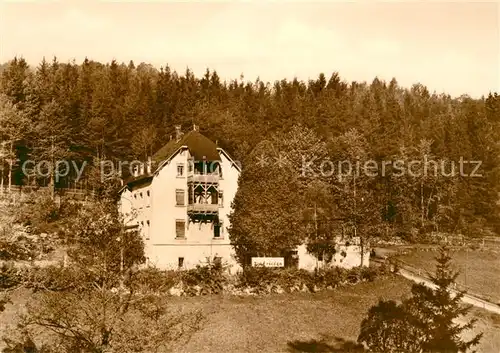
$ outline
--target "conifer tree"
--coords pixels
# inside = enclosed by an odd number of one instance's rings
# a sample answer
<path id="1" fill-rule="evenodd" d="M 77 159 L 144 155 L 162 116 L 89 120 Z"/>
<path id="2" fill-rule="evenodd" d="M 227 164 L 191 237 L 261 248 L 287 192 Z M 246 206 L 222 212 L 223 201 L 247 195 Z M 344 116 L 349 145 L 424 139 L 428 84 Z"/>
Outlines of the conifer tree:
<path id="1" fill-rule="evenodd" d="M 461 304 L 464 292 L 452 290 L 458 273 L 453 271 L 449 250 L 445 247 L 441 247 L 440 252 L 436 260 L 436 270 L 430 279 L 435 288 L 430 288 L 422 283 L 413 285 L 411 290 L 412 296 L 401 303 L 381 301 L 369 310 L 368 317 L 363 320 L 358 341 L 367 345 L 370 352 L 387 353 L 413 352 L 418 353 L 459 353 L 472 352 L 473 347 L 477 346 L 481 339 L 483 334 L 481 333 L 468 340 L 463 338 L 463 333 L 473 328 L 476 320 L 472 319 L 463 324 L 456 322 L 467 314 L 471 306 Z"/>
<path id="2" fill-rule="evenodd" d="M 473 319 L 464 324 L 457 323 L 457 319 L 461 319 L 467 314 L 471 307 L 470 305 L 463 305 L 461 301 L 465 293 L 461 291 L 451 292 L 459 273 L 453 271 L 449 250 L 445 247 L 441 247 L 439 254 L 436 258 L 436 267 L 435 274 L 431 276 L 431 281 L 435 286 L 435 290 L 418 283 L 412 287 L 412 296 L 405 304 L 409 312 L 424 331 L 425 340 L 422 344 L 423 352 L 444 352 L 448 353 L 463 352 L 470 352 L 470 349 L 478 344 L 483 334 L 478 334 L 469 340 L 463 340 L 462 333 L 471 329 L 477 320 Z"/>

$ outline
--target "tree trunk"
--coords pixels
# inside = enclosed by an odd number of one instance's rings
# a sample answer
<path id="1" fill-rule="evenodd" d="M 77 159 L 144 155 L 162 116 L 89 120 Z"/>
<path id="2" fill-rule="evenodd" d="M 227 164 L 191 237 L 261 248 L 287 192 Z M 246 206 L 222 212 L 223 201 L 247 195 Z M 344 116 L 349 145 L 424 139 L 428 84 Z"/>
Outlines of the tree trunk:
<path id="1" fill-rule="evenodd" d="M 54 177 L 55 170 L 55 166 L 54 147 L 54 138 L 52 135 L 51 150 L 51 154 L 52 170 L 50 174 L 49 186 L 51 191 L 51 196 L 52 200 L 54 200 L 55 194 L 55 175 Z"/>
<path id="2" fill-rule="evenodd" d="M 11 191 L 12 179 L 13 160 L 13 142 L 11 142 L 10 147 L 11 158 L 9 160 L 9 164 L 8 187 L 9 192 Z"/>
<path id="3" fill-rule="evenodd" d="M 422 181 L 420 186 L 421 196 L 421 228 L 425 227 L 424 226 L 424 202 L 423 187 L 423 183 Z"/>
<path id="4" fill-rule="evenodd" d="M 360 266 L 363 267 L 364 263 L 364 243 L 362 238 L 360 236 L 360 253 L 361 257 Z"/>

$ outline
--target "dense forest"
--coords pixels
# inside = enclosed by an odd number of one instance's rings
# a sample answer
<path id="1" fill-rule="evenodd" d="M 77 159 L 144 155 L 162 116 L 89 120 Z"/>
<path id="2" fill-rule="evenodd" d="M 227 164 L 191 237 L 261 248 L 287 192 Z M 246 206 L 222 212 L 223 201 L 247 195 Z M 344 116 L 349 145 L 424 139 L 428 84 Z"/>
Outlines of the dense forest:
<path id="1" fill-rule="evenodd" d="M 432 93 L 420 83 L 404 89 L 393 79 L 387 83 L 375 77 L 371 83 L 345 81 L 335 72 L 329 77 L 321 73 L 315 81 L 283 80 L 272 83 L 260 81 L 250 82 L 241 77 L 228 82 L 222 81 L 216 72 L 208 70 L 201 78 L 188 69 L 183 73 L 177 73 L 166 66 L 159 69 L 147 64 L 101 63 L 85 59 L 82 64 L 43 60 L 37 67 L 30 67 L 23 58 L 15 58 L 0 67 L 0 139 L 2 143 L 2 184 L 48 184 L 51 177 L 28 180 L 21 167 L 25 160 L 71 160 L 80 163 L 101 160 L 145 160 L 169 140 L 178 124 L 188 131 L 195 123 L 203 134 L 215 141 L 244 166 L 233 221 L 248 214 L 250 208 L 259 207 L 262 212 L 251 215 L 260 227 L 280 228 L 275 239 L 287 239 L 287 228 L 292 234 L 297 225 L 294 220 L 310 216 L 310 200 L 314 200 L 314 216 L 316 221 L 316 237 L 328 227 L 332 212 L 360 230 L 371 233 L 375 224 L 378 232 L 408 235 L 431 231 L 459 231 L 471 236 L 500 233 L 498 198 L 500 187 L 500 96 L 495 92 L 479 99 Z M 482 161 L 480 178 L 401 178 L 397 181 L 389 174 L 368 180 L 364 178 L 339 180 L 324 178 L 309 180 L 296 173 L 300 162 L 299 153 L 328 157 L 335 161 L 353 157 L 378 161 L 430 157 L 445 161 Z M 294 177 L 279 173 L 256 171 L 254 157 L 266 153 L 271 157 L 277 152 L 286 154 L 292 162 Z M 85 187 L 91 178 L 90 171 L 77 186 L 74 182 L 75 175 L 71 174 L 55 183 L 57 187 Z M 288 206 L 289 215 L 271 221 L 269 215 L 281 210 L 275 203 Z M 274 244 L 258 244 L 257 239 L 252 251 L 264 250 Z M 234 234 L 252 233 L 251 229 L 242 226 Z M 301 196 L 308 208 L 295 209 Z M 252 194 L 266 194 L 265 198 L 253 201 Z M 263 173 L 269 173 L 264 184 L 259 182 Z M 294 199 L 286 199 L 285 194 L 293 195 Z"/>

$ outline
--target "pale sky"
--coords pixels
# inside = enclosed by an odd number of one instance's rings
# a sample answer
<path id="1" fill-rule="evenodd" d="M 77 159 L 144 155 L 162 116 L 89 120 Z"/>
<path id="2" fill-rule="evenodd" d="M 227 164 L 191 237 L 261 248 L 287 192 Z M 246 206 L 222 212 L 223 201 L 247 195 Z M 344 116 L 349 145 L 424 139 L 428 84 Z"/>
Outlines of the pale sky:
<path id="1" fill-rule="evenodd" d="M 375 76 L 388 81 L 394 76 L 406 88 L 419 81 L 433 91 L 449 93 L 454 96 L 465 94 L 478 97 L 491 91 L 500 91 L 500 11 L 499 3 L 447 2 L 395 2 L 385 3 L 363 2 L 358 3 L 336 2 L 220 2 L 216 3 L 130 2 L 105 3 L 92 1 L 78 2 L 0 2 L 0 63 L 21 55 L 32 65 L 37 65 L 44 55 L 49 61 L 54 55 L 64 62 L 75 59 L 78 64 L 86 57 L 106 63 L 114 59 L 127 63 L 132 60 L 137 64 L 144 61 L 158 67 L 168 64 L 180 73 L 188 66 L 200 77 L 206 68 L 215 69 L 223 79 L 238 78 L 243 73 L 246 80 L 255 80 L 258 76 L 265 81 L 297 77 L 304 80 L 317 77 L 321 71 L 328 77 L 336 70 L 345 81 L 372 81 Z"/>

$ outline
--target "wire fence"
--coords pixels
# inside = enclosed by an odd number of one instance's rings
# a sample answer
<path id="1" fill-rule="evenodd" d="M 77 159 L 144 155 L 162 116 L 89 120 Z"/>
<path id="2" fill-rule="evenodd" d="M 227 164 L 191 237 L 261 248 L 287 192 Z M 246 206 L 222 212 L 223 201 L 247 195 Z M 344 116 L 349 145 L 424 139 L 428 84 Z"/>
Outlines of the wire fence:
<path id="1" fill-rule="evenodd" d="M 400 259 L 394 258 L 388 260 L 400 269 L 402 269 L 419 278 L 421 278 L 429 282 L 432 282 L 431 277 L 432 274 L 429 271 L 418 268 Z M 457 291 L 466 292 L 466 295 L 471 298 L 482 301 L 489 304 L 497 306 L 500 311 L 500 306 L 496 303 L 494 298 L 490 296 L 473 292 L 470 287 L 460 283 L 455 282 L 453 288 L 453 289 Z"/>
<path id="2" fill-rule="evenodd" d="M 39 193 L 51 191 L 51 187 L 39 187 L 12 185 L 9 187 L 0 188 L 0 202 L 7 203 L 13 203 L 15 204 L 29 200 L 29 198 Z M 89 201 L 96 196 L 95 192 L 93 190 L 73 188 L 54 188 L 54 195 L 58 198 L 70 199 L 71 201 L 85 202 Z"/>

